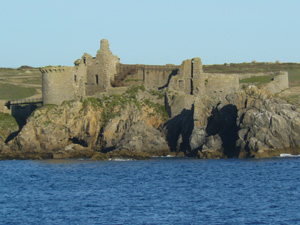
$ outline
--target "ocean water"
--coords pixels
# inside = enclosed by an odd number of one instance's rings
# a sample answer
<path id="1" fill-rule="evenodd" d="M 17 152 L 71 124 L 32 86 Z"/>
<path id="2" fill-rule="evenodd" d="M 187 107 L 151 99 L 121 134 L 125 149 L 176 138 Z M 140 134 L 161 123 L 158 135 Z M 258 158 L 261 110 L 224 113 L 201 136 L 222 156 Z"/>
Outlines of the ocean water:
<path id="1" fill-rule="evenodd" d="M 0 224 L 300 224 L 300 158 L 287 157 L 261 160 L 250 159 L 202 160 L 170 158 L 156 158 L 144 161 L 114 161 L 98 162 L 87 160 L 52 160 L 0 161 Z"/>

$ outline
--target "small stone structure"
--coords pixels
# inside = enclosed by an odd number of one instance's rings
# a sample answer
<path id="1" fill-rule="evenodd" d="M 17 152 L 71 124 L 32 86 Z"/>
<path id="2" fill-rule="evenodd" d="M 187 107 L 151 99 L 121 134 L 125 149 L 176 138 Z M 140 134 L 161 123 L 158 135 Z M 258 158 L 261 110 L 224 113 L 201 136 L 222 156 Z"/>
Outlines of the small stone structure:
<path id="1" fill-rule="evenodd" d="M 75 67 L 45 67 L 41 68 L 43 83 L 43 104 L 60 104 L 64 101 L 69 100 L 77 100 L 84 99 L 91 96 L 96 96 L 100 93 L 111 92 L 115 92 L 110 90 L 133 85 L 143 85 L 149 90 L 160 90 L 166 88 L 169 90 L 177 92 L 184 96 L 202 96 L 205 94 L 218 98 L 222 98 L 231 93 L 236 92 L 239 88 L 239 74 L 220 74 L 204 73 L 202 67 L 202 63 L 200 58 L 195 58 L 183 61 L 181 65 L 175 65 L 171 64 L 163 65 L 134 65 L 122 64 L 117 56 L 113 55 L 109 48 L 109 42 L 104 38 L 101 42 L 100 49 L 94 57 L 86 53 L 79 59 L 74 62 Z M 282 74 L 282 77 L 274 79 L 274 83 L 270 87 L 272 94 L 278 88 L 282 90 L 282 87 L 288 87 L 288 81 L 286 85 L 286 74 Z M 282 80 L 285 80 L 282 86 Z"/>

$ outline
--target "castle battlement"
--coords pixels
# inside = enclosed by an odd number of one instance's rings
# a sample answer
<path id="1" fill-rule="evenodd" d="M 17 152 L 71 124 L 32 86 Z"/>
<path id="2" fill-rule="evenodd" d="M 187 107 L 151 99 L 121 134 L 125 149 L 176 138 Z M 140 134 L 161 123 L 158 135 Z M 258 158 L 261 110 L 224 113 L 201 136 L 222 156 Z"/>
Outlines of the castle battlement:
<path id="1" fill-rule="evenodd" d="M 46 67 L 40 68 L 40 71 L 43 73 L 49 73 L 56 72 L 58 73 L 63 72 L 67 69 L 72 67 L 64 67 L 52 66 L 50 67 Z"/>

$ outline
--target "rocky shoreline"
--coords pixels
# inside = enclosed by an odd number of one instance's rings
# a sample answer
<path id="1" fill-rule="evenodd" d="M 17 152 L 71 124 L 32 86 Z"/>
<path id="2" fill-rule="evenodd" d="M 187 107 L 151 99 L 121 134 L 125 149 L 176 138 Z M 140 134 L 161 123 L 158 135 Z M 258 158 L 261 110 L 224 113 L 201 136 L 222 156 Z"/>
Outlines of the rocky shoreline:
<path id="1" fill-rule="evenodd" d="M 15 138 L 6 144 L 0 141 L 0 159 L 90 158 L 94 160 L 106 160 L 116 158 L 148 159 L 154 156 L 181 156 L 194 157 L 202 159 L 213 158 L 261 158 L 278 156 L 282 153 L 300 154 L 300 108 L 274 97 L 266 91 L 253 87 L 217 99 L 207 96 L 200 99 L 195 97 L 183 100 L 184 104 L 177 103 L 185 96 L 179 95 L 165 91 L 158 94 L 148 92 L 140 87 L 128 89 L 123 95 L 106 95 L 81 101 L 67 101 L 59 106 L 47 105 L 34 111 L 27 123 Z M 191 107 L 185 107 L 187 101 L 192 101 Z M 165 100 L 166 108 L 161 104 Z M 162 93 L 166 99 L 161 98 Z"/>

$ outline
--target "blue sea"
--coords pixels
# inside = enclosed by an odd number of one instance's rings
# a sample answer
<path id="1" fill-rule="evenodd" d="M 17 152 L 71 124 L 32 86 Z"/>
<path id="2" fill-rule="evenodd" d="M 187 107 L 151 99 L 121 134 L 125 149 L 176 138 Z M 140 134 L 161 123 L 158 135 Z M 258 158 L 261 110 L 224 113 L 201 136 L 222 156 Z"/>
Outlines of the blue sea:
<path id="1" fill-rule="evenodd" d="M 0 161 L 0 224 L 300 224 L 300 158 L 285 157 L 260 160 L 250 159 L 199 160 L 182 158 L 155 158 L 143 161 L 101 161 L 79 160 L 52 160 Z"/>

